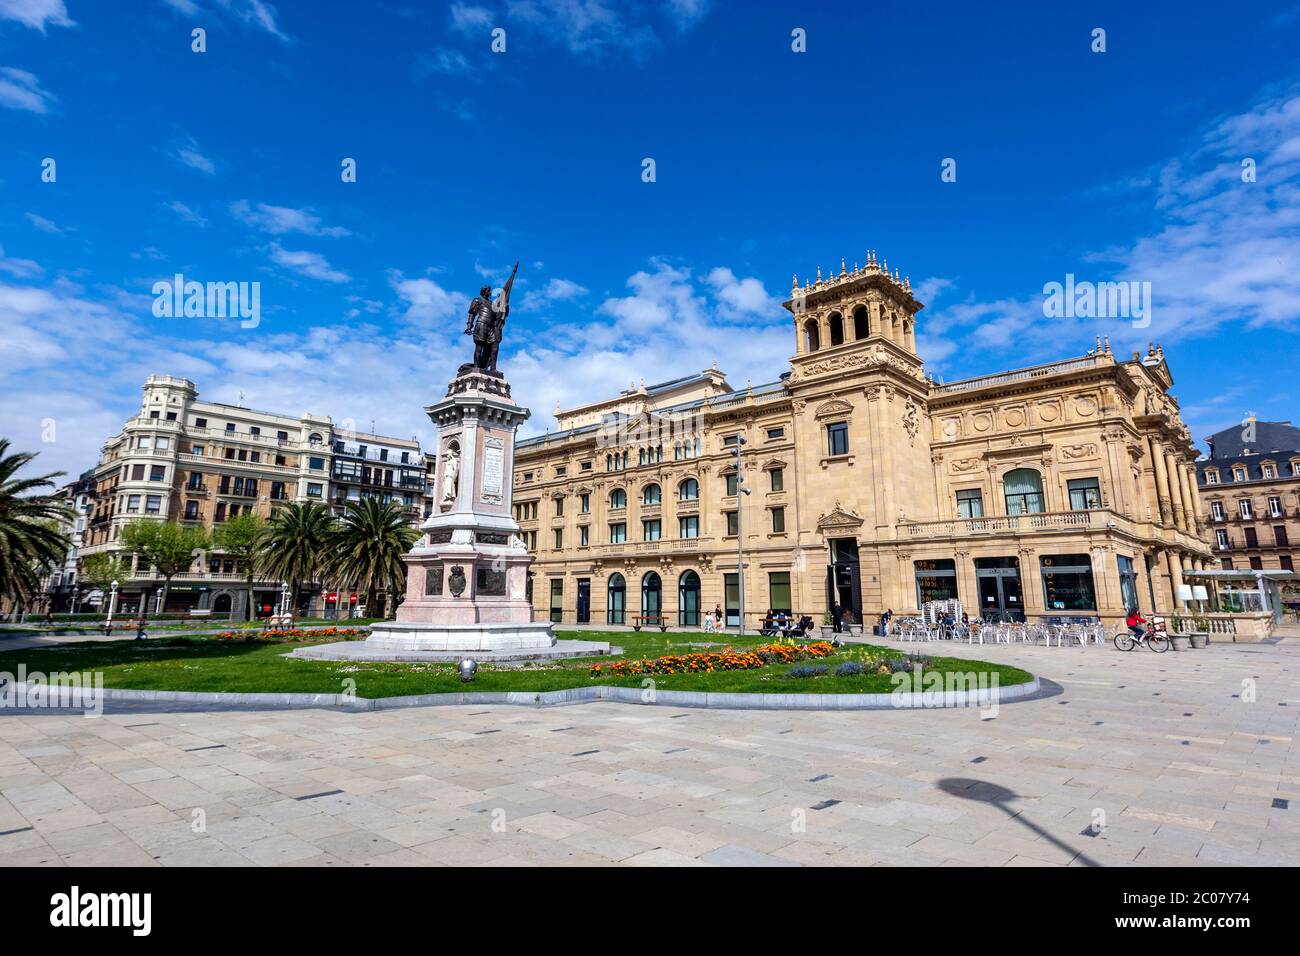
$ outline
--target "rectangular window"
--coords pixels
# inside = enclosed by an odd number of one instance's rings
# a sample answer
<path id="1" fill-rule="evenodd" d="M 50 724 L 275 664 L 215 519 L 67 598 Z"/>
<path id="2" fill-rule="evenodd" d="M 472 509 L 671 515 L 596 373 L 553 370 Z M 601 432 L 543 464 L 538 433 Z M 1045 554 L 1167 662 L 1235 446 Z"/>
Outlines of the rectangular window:
<path id="1" fill-rule="evenodd" d="M 197 501 L 190 501 L 186 503 L 185 512 L 185 520 L 195 520 L 199 517 Z"/>
<path id="2" fill-rule="evenodd" d="M 131 513 L 138 513 L 140 509 L 141 495 L 129 495 L 127 498 L 126 512 Z"/>
<path id="3" fill-rule="evenodd" d="M 161 496 L 157 495 L 147 495 L 145 502 L 145 514 L 157 514 L 160 512 L 161 500 Z"/>
<path id="4" fill-rule="evenodd" d="M 733 497 L 737 495 L 738 482 L 738 478 L 737 474 L 733 473 L 724 476 L 725 486 L 725 496 L 729 497 Z"/>
<path id="5" fill-rule="evenodd" d="M 1276 468 L 1272 465 L 1264 465 L 1262 471 L 1263 477 L 1266 479 L 1272 479 L 1276 477 Z"/>
<path id="6" fill-rule="evenodd" d="M 790 578 L 790 572 L 769 572 L 769 608 L 775 611 L 793 612 Z"/>
<path id="7" fill-rule="evenodd" d="M 155 441 L 155 450 L 165 451 L 170 449 L 170 438 L 162 436 L 158 436 Z"/>
<path id="8" fill-rule="evenodd" d="M 252 426 L 250 429 L 250 434 L 256 436 L 260 435 L 260 427 L 256 426 Z"/>
<path id="9" fill-rule="evenodd" d="M 723 447 L 733 447 L 738 443 L 739 435 L 732 435 L 723 437 Z"/>
<path id="10" fill-rule="evenodd" d="M 1292 571 L 1294 570 L 1292 557 L 1288 555 L 1283 555 L 1280 559 L 1280 566 L 1282 570 Z"/>
<path id="11" fill-rule="evenodd" d="M 277 440 L 282 441 L 288 441 L 289 436 L 287 431 L 279 430 L 281 431 L 277 431 Z"/>
<path id="12" fill-rule="evenodd" d="M 919 606 L 934 601 L 948 600 L 957 598 L 957 584 L 955 562 L 952 558 L 914 561 L 914 574 Z"/>
<path id="13" fill-rule="evenodd" d="M 1207 485 L 1219 484 L 1219 477 L 1217 471 L 1207 471 L 1205 474 L 1205 480 Z"/>
<path id="14" fill-rule="evenodd" d="M 214 520 L 219 523 L 225 521 L 227 510 L 227 503 L 223 502 L 219 502 L 216 506 Z"/>
<path id="15" fill-rule="evenodd" d="M 1086 554 L 1041 556 L 1040 561 L 1044 592 L 1045 608 L 1049 611 L 1096 611 L 1096 601 L 1090 557 Z"/>
<path id="16" fill-rule="evenodd" d="M 208 423 L 206 418 L 196 417 L 195 422 L 195 427 L 202 428 L 206 428 Z"/>
<path id="17" fill-rule="evenodd" d="M 140 436 L 137 441 L 137 447 L 140 449 L 149 449 L 151 446 L 151 437 L 147 436 Z"/>
<path id="18" fill-rule="evenodd" d="M 785 430 L 783 427 L 767 428 L 767 436 L 768 440 L 775 440 L 783 438 L 785 434 Z"/>
<path id="19" fill-rule="evenodd" d="M 580 463 L 580 470 L 586 472 L 592 469 L 592 461 L 585 461 Z"/>
<path id="20" fill-rule="evenodd" d="M 191 452 L 193 455 L 201 457 L 205 455 L 205 446 L 200 444 L 196 444 L 192 446 Z"/>
<path id="21" fill-rule="evenodd" d="M 729 536 L 737 536 L 739 532 L 739 515 L 738 511 L 730 511 L 725 512 L 726 520 L 726 534 Z"/>
<path id="22" fill-rule="evenodd" d="M 555 517 L 562 517 L 564 512 L 564 502 L 562 498 L 554 498 Z"/>
<path id="23" fill-rule="evenodd" d="M 785 508 L 783 507 L 771 508 L 772 533 L 784 533 L 785 529 L 785 522 L 784 518 Z"/>
<path id="24" fill-rule="evenodd" d="M 322 485 L 317 483 L 308 483 L 307 488 L 307 497 L 319 498 L 322 494 Z"/>
<path id="25" fill-rule="evenodd" d="M 956 499 L 958 512 L 962 518 L 983 518 L 982 492 L 978 489 L 956 491 Z"/>
<path id="26" fill-rule="evenodd" d="M 848 455 L 848 426 L 845 422 L 829 424 L 826 429 L 828 440 L 828 453 L 830 457 Z"/>
<path id="27" fill-rule="evenodd" d="M 1102 507 L 1099 481 L 1095 478 L 1085 478 L 1083 479 L 1072 479 L 1067 482 L 1071 510 L 1088 510 Z"/>
<path id="28" fill-rule="evenodd" d="M 783 469 L 778 468 L 770 469 L 770 490 L 773 492 L 779 492 L 783 491 Z"/>
<path id="29" fill-rule="evenodd" d="M 1224 512 L 1222 503 L 1218 501 L 1211 502 L 1211 515 L 1214 521 L 1224 521 Z"/>
<path id="30" fill-rule="evenodd" d="M 165 480 L 165 466 L 155 465 L 150 468 L 150 481 L 161 481 Z"/>
<path id="31" fill-rule="evenodd" d="M 554 549 L 558 551 L 563 549 L 563 529 L 554 529 Z"/>
<path id="32" fill-rule="evenodd" d="M 661 539 L 661 519 L 652 519 L 650 520 L 643 520 L 643 541 L 656 541 Z"/>
<path id="33" fill-rule="evenodd" d="M 1289 546 L 1288 534 L 1285 526 L 1278 525 L 1274 527 L 1275 541 L 1277 546 L 1281 547 L 1285 547 Z"/>
<path id="34" fill-rule="evenodd" d="M 562 477 L 566 476 L 567 472 L 567 466 L 556 466 L 556 477 Z"/>
<path id="35" fill-rule="evenodd" d="M 1127 556 L 1119 555 L 1117 559 L 1120 581 L 1122 602 L 1125 609 L 1137 609 L 1139 605 L 1138 597 L 1137 576 L 1133 559 Z"/>
<path id="36" fill-rule="evenodd" d="M 203 486 L 203 473 L 199 472 L 191 472 L 188 478 L 187 485 L 187 489 L 193 491 L 202 490 Z"/>
<path id="37" fill-rule="evenodd" d="M 237 453 L 237 457 L 239 461 L 247 461 L 247 450 L 243 449 L 239 449 Z"/>
<path id="38" fill-rule="evenodd" d="M 140 481 L 144 480 L 144 470 L 145 466 L 142 464 L 134 464 L 132 467 L 131 480 L 136 481 Z"/>
<path id="39" fill-rule="evenodd" d="M 234 423 L 225 423 L 225 430 L 227 433 L 231 433 L 235 432 L 236 428 Z"/>
<path id="40" fill-rule="evenodd" d="M 250 458 L 251 462 L 256 463 L 260 463 L 260 452 L 255 450 L 250 453 Z"/>
<path id="41" fill-rule="evenodd" d="M 1280 496 L 1269 496 L 1268 503 L 1269 513 L 1271 517 L 1282 517 L 1283 515 Z"/>
<path id="42" fill-rule="evenodd" d="M 1251 502 L 1249 499 L 1241 499 L 1239 502 L 1239 512 L 1242 518 L 1248 520 L 1253 519 L 1253 512 Z"/>
<path id="43" fill-rule="evenodd" d="M 1221 565 L 1223 570 L 1234 570 L 1233 560 L 1228 558 L 1222 558 L 1221 561 Z"/>
<path id="44" fill-rule="evenodd" d="M 580 547 L 589 547 L 589 526 L 584 525 L 579 527 L 580 541 Z"/>
<path id="45" fill-rule="evenodd" d="M 580 511 L 582 514 L 586 514 L 590 513 L 590 493 L 585 493 L 580 496 Z"/>
<path id="46" fill-rule="evenodd" d="M 1258 557 L 1253 557 L 1249 558 L 1251 570 L 1263 570 L 1262 563 L 1262 558 Z"/>
<path id="47" fill-rule="evenodd" d="M 684 539 L 689 538 L 699 538 L 699 519 L 697 515 L 679 517 L 679 537 Z"/>
<path id="48" fill-rule="evenodd" d="M 626 542 L 626 523 L 614 523 L 609 525 L 609 539 L 610 543 L 622 543 Z"/>
<path id="49" fill-rule="evenodd" d="M 1250 548 L 1254 548 L 1258 547 L 1258 538 L 1256 530 L 1254 527 L 1249 527 L 1244 529 L 1246 547 Z"/>
<path id="50" fill-rule="evenodd" d="M 1218 546 L 1221 550 L 1225 550 L 1229 548 L 1229 538 L 1226 530 L 1218 529 L 1216 532 Z"/>
<path id="51" fill-rule="evenodd" d="M 325 466 L 325 462 L 323 458 L 315 457 L 309 457 L 309 468 L 312 470 L 322 470 Z"/>

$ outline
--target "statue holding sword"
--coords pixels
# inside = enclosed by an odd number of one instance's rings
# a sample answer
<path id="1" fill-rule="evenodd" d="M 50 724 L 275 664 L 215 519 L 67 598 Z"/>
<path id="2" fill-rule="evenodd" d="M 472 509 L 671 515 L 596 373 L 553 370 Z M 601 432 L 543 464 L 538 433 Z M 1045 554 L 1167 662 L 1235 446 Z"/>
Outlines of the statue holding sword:
<path id="1" fill-rule="evenodd" d="M 471 303 L 464 333 L 472 336 L 475 344 L 473 367 L 489 373 L 498 374 L 496 368 L 497 357 L 505 320 L 509 312 L 509 298 L 513 282 L 519 266 L 517 261 L 499 296 L 493 302 L 491 286 L 483 286 Z"/>

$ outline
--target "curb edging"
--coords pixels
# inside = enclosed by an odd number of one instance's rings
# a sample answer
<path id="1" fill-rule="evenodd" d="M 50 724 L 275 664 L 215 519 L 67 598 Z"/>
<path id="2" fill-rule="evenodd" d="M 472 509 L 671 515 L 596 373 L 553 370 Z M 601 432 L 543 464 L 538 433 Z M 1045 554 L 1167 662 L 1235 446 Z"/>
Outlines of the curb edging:
<path id="1" fill-rule="evenodd" d="M 606 701 L 644 706 L 669 706 L 708 709 L 781 710 L 894 710 L 981 707 L 1018 701 L 1036 695 L 1042 689 L 1037 675 L 1027 682 L 999 687 L 957 691 L 934 690 L 899 694 L 763 694 L 654 690 L 652 700 L 645 700 L 646 689 L 600 685 L 544 692 L 460 692 L 371 699 L 335 694 L 160 691 L 105 688 L 86 696 L 82 688 L 40 685 L 35 688 L 42 696 L 57 693 L 61 707 L 80 707 L 84 699 L 167 704 L 244 705 L 259 709 L 337 709 L 355 713 L 413 707 L 500 704 L 520 706 L 550 706 Z M 13 692 L 3 692 L 5 701 L 19 692 L 30 695 L 30 685 L 15 683 Z"/>

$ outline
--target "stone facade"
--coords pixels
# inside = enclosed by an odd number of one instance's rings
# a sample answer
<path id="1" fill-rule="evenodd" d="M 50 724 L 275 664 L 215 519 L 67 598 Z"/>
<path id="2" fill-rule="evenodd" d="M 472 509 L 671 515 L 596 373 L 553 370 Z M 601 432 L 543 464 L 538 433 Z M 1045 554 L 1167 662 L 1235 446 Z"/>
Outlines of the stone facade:
<path id="1" fill-rule="evenodd" d="M 1120 359 L 1103 342 L 1085 356 L 944 385 L 927 377 L 914 343 L 919 303 L 909 285 L 870 255 L 866 266 L 794 287 L 787 305 L 796 344 L 789 371 L 776 383 L 733 391 L 717 368 L 557 413 L 559 431 L 518 443 L 515 464 L 515 514 L 534 555 L 532 598 L 535 616 L 560 622 L 633 623 L 634 615 L 662 613 L 670 625 L 697 627 L 697 611 L 721 605 L 735 622 L 738 546 L 743 535 L 746 627 L 754 628 L 769 608 L 782 607 L 818 620 L 834 605 L 869 623 L 885 609 L 915 613 L 921 600 L 957 596 L 969 612 L 1012 617 L 1081 614 L 1116 622 L 1133 601 L 1145 611 L 1169 611 L 1184 570 L 1214 567 L 1195 477 L 1196 450 L 1170 390 L 1174 380 L 1159 348 Z"/>

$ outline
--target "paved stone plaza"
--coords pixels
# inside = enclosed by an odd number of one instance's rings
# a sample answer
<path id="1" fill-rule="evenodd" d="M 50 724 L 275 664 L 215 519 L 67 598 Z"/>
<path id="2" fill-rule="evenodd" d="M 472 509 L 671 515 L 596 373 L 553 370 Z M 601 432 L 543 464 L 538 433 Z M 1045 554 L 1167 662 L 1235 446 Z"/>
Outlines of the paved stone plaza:
<path id="1" fill-rule="evenodd" d="M 422 708 L 377 712 L 112 710 L 99 719 L 44 713 L 9 713 L 0 718 L 0 864 L 7 865 L 830 865 L 1300 865 L 1300 774 L 1293 748 L 1300 703 L 1300 639 L 1269 645 L 1215 645 L 1205 652 L 1121 654 L 1112 648 L 942 647 L 947 652 L 1015 663 L 1051 682 L 1054 690 L 1033 701 L 1005 705 L 989 720 L 975 710 L 834 713 L 715 711 L 602 703 L 540 709 L 504 706 Z"/>

